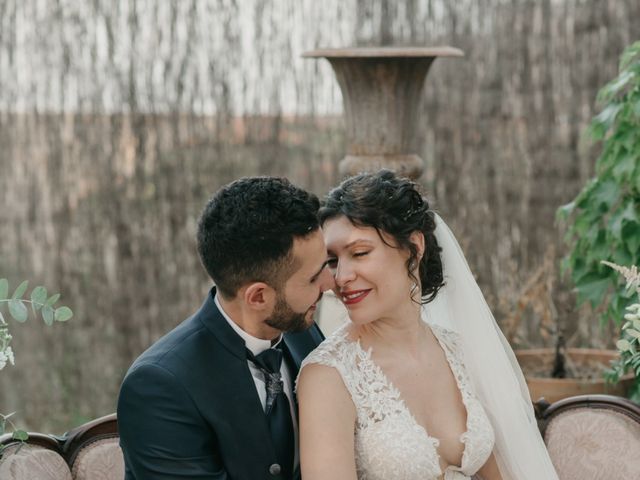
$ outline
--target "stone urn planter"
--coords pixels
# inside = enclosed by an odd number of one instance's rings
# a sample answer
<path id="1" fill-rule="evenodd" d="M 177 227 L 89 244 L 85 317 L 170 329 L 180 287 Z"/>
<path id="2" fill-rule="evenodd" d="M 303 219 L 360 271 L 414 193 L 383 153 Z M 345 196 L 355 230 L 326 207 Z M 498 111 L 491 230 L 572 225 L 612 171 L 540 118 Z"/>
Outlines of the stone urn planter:
<path id="1" fill-rule="evenodd" d="M 516 350 L 515 354 L 524 373 L 531 397 L 534 402 L 543 397 L 549 403 L 571 396 L 587 394 L 607 394 L 619 396 L 625 396 L 627 390 L 633 384 L 634 376 L 630 373 L 621 378 L 619 384 L 607 384 L 602 375 L 602 371 L 609 366 L 610 362 L 618 357 L 618 351 L 609 350 L 574 348 L 568 348 L 565 353 L 567 369 L 573 378 L 553 378 L 549 376 L 552 369 L 555 356 L 555 349 L 549 348 Z"/>
<path id="2" fill-rule="evenodd" d="M 462 57 L 464 52 L 455 48 L 443 46 L 426 48 L 416 47 L 392 47 L 321 49 L 303 53 L 304 58 L 326 58 L 334 70 L 343 98 L 348 141 L 347 154 L 339 165 L 340 175 L 344 177 L 366 171 L 374 171 L 384 167 L 416 179 L 423 173 L 424 163 L 417 153 L 417 128 L 423 87 L 426 76 L 434 60 L 438 57 Z"/>

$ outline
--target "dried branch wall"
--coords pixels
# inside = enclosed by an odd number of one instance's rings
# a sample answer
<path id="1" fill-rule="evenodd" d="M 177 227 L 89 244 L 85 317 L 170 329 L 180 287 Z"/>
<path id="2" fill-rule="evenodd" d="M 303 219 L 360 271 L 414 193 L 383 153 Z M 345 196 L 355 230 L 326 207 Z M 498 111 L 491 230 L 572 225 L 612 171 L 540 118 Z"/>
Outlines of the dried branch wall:
<path id="1" fill-rule="evenodd" d="M 328 63 L 299 59 L 300 53 L 317 47 L 378 44 L 453 45 L 466 51 L 464 60 L 437 60 L 427 79 L 421 123 L 421 154 L 428 166 L 422 183 L 460 238 L 502 325 L 520 343 L 540 343 L 539 324 L 562 318 L 575 344 L 598 335 L 595 322 L 578 321 L 567 287 L 559 282 L 556 266 L 561 250 L 561 231 L 554 223 L 554 209 L 572 198 L 592 172 L 596 150 L 581 140 L 581 133 L 595 110 L 595 92 L 614 74 L 622 48 L 640 37 L 640 4 L 635 0 L 477 0 L 329 1 L 99 1 L 91 2 L 0 0 L 0 275 L 15 285 L 24 278 L 60 291 L 76 315 L 69 323 L 48 329 L 34 321 L 12 327 L 18 365 L 0 374 L 0 412 L 19 410 L 18 422 L 31 428 L 60 431 L 89 418 L 114 411 L 118 386 L 129 363 L 148 345 L 198 307 L 209 285 L 196 256 L 194 241 L 196 217 L 208 197 L 221 185 L 244 174 L 280 174 L 321 195 L 337 182 L 337 164 L 345 150 L 340 94 Z M 533 312 L 516 325 L 518 308 L 531 299 Z"/>

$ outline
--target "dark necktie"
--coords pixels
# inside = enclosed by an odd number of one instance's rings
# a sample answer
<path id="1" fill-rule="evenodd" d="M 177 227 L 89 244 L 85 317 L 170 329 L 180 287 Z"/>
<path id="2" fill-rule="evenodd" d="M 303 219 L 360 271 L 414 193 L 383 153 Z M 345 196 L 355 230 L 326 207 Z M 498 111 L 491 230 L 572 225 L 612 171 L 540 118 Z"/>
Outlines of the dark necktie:
<path id="1" fill-rule="evenodd" d="M 264 374 L 266 386 L 266 403 L 265 412 L 272 439 L 274 443 L 277 458 L 282 470 L 282 479 L 292 479 L 294 456 L 294 434 L 289 402 L 284 390 L 280 371 L 283 355 L 281 350 L 274 348 L 270 348 L 255 356 L 247 349 L 247 356 Z"/>

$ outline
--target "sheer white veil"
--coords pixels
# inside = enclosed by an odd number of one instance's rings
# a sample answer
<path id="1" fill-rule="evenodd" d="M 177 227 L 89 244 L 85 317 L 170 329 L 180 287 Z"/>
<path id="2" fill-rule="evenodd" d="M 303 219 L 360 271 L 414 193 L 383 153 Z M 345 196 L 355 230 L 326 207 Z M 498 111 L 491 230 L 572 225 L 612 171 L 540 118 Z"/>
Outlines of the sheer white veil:
<path id="1" fill-rule="evenodd" d="M 454 235 L 441 218 L 437 214 L 435 235 L 441 250 L 445 284 L 432 302 L 423 306 L 422 314 L 425 321 L 445 327 L 458 333 L 460 337 L 468 376 L 494 427 L 496 440 L 494 451 L 500 472 L 505 480 L 554 480 L 558 478 L 538 429 L 525 380 L 511 348 L 498 326 L 479 288 Z"/>

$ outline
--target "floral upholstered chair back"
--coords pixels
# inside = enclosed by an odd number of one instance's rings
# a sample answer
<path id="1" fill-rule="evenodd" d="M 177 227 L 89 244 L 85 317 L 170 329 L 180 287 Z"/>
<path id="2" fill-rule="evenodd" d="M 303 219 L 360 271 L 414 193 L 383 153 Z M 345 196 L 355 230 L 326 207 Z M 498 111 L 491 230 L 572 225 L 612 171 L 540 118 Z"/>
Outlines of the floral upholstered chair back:
<path id="1" fill-rule="evenodd" d="M 539 415 L 544 440 L 560 480 L 604 480 L 640 478 L 640 407 L 625 399 L 606 395 L 575 396 L 556 402 L 541 411 Z"/>
<path id="2" fill-rule="evenodd" d="M 122 452 L 119 446 L 119 441 L 116 416 L 113 414 L 91 421 L 66 433 L 64 446 L 66 458 L 71 470 L 73 480 L 124 480 L 124 461 Z"/>
<path id="3" fill-rule="evenodd" d="M 10 444 L 4 451 L 0 461 L 0 479 L 5 480 L 72 480 L 70 469 L 62 456 L 58 451 L 58 447 L 52 439 L 51 444 L 46 446 L 40 443 L 29 443 L 25 444 L 15 443 Z"/>
<path id="4" fill-rule="evenodd" d="M 0 461 L 0 480 L 124 480 L 124 464 L 122 452 L 120 448 L 115 413 L 87 423 L 70 431 L 62 437 L 55 437 L 39 434 L 31 434 L 27 444 L 10 444 Z"/>

